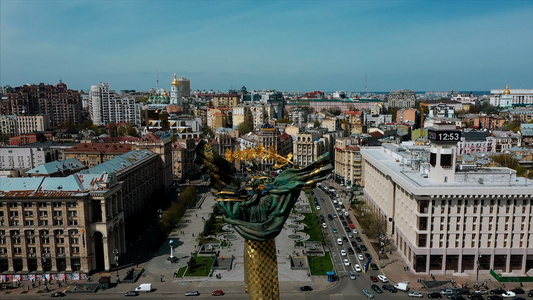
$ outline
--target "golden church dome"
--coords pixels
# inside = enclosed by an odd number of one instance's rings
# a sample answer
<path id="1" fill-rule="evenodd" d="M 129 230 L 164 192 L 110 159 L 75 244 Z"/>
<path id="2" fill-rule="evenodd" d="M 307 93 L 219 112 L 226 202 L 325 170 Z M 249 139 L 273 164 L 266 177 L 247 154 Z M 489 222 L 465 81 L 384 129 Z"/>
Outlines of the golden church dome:
<path id="1" fill-rule="evenodd" d="M 174 79 L 172 83 L 172 86 L 179 86 L 180 84 L 178 80 L 177 79 L 177 75 L 175 72 L 174 77 Z"/>
<path id="2" fill-rule="evenodd" d="M 510 95 L 509 85 L 507 83 L 505 91 L 502 93 L 505 95 Z"/>

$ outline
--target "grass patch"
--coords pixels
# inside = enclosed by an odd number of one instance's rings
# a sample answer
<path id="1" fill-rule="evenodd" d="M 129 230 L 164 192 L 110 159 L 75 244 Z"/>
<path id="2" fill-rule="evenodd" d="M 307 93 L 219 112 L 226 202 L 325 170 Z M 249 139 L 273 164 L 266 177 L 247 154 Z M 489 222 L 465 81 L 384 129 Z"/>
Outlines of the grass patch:
<path id="1" fill-rule="evenodd" d="M 310 269 L 311 274 L 314 275 L 326 275 L 326 272 L 330 271 L 334 271 L 333 265 L 329 252 L 326 252 L 325 256 L 312 256 L 308 257 L 308 261 Z"/>
<path id="2" fill-rule="evenodd" d="M 180 268 L 177 273 L 176 277 L 181 278 L 179 277 L 183 277 L 187 269 L 186 265 L 185 267 Z"/>
<path id="3" fill-rule="evenodd" d="M 314 213 L 310 213 L 306 214 L 303 214 L 305 218 L 302 222 L 306 224 L 307 226 L 304 231 L 306 233 L 310 236 L 309 240 L 312 241 L 319 241 L 323 243 L 324 241 L 321 224 L 320 226 L 318 218 Z"/>
<path id="4" fill-rule="evenodd" d="M 214 257 L 210 257 L 198 256 L 195 253 L 195 257 L 196 264 L 194 268 L 193 269 L 189 268 L 187 270 L 187 274 L 186 272 L 185 276 L 208 276 L 214 261 Z"/>

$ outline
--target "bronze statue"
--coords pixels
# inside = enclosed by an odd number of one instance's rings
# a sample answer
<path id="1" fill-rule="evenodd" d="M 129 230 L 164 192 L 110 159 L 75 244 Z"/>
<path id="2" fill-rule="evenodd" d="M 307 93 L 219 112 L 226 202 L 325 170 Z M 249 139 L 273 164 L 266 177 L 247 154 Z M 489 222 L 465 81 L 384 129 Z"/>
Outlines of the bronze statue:
<path id="1" fill-rule="evenodd" d="M 301 190 L 305 188 L 310 188 L 320 181 L 325 180 L 327 175 L 333 168 L 329 162 L 329 153 L 325 154 L 303 169 L 287 168 L 274 179 L 270 176 L 257 176 L 243 186 L 235 176 L 235 169 L 232 164 L 213 151 L 209 144 L 203 141 L 196 147 L 196 157 L 195 162 L 202 165 L 202 170 L 211 176 L 210 186 L 218 192 L 214 193 L 217 198 L 218 204 L 222 209 L 225 221 L 233 226 L 245 239 L 245 278 L 247 290 L 250 294 L 250 299 L 279 299 L 279 285 L 277 277 L 277 263 L 274 239 L 281 231 L 297 200 Z M 265 281 L 270 283 L 265 285 Z"/>

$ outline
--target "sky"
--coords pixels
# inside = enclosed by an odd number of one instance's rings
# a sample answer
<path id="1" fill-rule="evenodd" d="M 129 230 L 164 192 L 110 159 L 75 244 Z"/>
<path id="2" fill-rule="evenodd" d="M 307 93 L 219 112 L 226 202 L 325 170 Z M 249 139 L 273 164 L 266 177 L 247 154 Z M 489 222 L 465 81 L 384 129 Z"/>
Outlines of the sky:
<path id="1" fill-rule="evenodd" d="M 252 1 L 224 0 L 164 1 L 160 0 L 130 1 L 106 0 L 77 1 L 45 0 L 0 0 L 0 86 L 19 86 L 29 83 L 57 84 L 60 79 L 72 89 L 89 90 L 91 85 L 106 82 L 115 90 L 131 89 L 143 91 L 159 87 L 169 90 L 174 74 L 190 79 L 192 89 L 223 91 L 245 87 L 249 90 L 273 89 L 283 91 L 342 91 L 355 92 L 376 91 L 386 92 L 402 89 L 421 91 L 484 91 L 504 88 L 507 82 L 511 89 L 524 88 L 533 89 L 533 0 L 487 1 L 403 1 L 399 0 L 369 1 L 297 1 L 262 0 Z"/>

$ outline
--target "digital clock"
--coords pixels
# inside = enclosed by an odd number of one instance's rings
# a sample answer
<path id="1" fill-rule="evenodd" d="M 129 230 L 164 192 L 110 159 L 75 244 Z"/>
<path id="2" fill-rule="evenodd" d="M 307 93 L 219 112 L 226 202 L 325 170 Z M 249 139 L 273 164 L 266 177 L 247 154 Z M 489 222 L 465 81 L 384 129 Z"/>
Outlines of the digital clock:
<path id="1" fill-rule="evenodd" d="M 432 141 L 441 142 L 459 142 L 461 137 L 461 131 L 457 130 L 442 130 L 428 129 L 428 139 Z"/>

